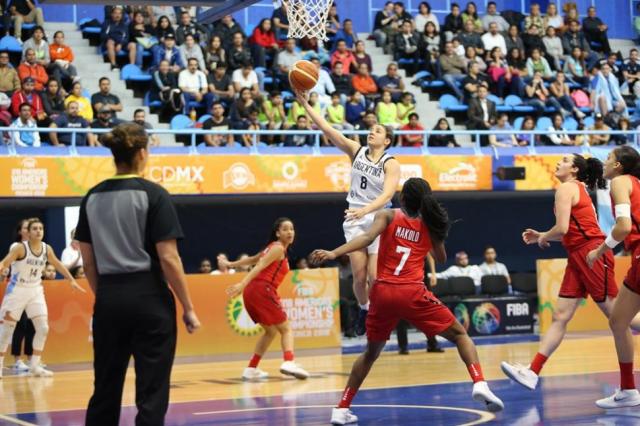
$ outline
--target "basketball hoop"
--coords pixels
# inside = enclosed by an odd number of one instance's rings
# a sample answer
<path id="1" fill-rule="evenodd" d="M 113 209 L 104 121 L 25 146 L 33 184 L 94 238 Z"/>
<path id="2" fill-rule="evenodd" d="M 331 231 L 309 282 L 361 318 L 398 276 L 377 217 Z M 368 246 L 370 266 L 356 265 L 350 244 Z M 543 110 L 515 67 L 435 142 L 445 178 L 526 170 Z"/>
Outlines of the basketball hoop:
<path id="1" fill-rule="evenodd" d="M 326 36 L 326 23 L 331 5 L 334 0 L 283 0 L 283 4 L 286 8 L 287 15 L 289 22 L 288 37 L 301 39 L 305 37 L 314 38 L 324 41 L 329 40 Z"/>

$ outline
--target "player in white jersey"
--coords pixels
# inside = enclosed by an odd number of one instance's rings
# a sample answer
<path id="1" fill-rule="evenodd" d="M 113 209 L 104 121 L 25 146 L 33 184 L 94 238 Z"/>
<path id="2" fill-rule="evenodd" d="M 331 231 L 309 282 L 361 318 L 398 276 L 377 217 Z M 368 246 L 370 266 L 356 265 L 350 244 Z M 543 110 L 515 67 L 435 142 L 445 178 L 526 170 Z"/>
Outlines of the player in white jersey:
<path id="1" fill-rule="evenodd" d="M 367 139 L 367 145 L 363 147 L 357 142 L 346 137 L 333 127 L 309 105 L 306 93 L 297 93 L 298 100 L 305 109 L 308 115 L 325 135 L 335 146 L 348 155 L 352 163 L 351 184 L 347 200 L 350 206 L 345 212 L 344 233 L 347 242 L 364 233 L 369 229 L 378 210 L 389 207 L 400 182 L 400 163 L 386 152 L 393 140 L 393 134 L 390 128 L 377 124 L 372 127 Z M 377 257 L 379 240 L 377 238 L 369 247 L 349 254 L 353 277 L 353 290 L 361 309 L 355 333 L 362 336 L 365 332 L 365 322 L 368 309 L 368 283 L 373 284 L 377 274 Z"/>
<path id="2" fill-rule="evenodd" d="M 85 292 L 75 281 L 70 273 L 58 259 L 52 249 L 42 241 L 44 232 L 43 223 L 38 219 L 33 219 L 28 222 L 29 239 L 17 245 L 13 245 L 8 254 L 0 263 L 0 270 L 5 276 L 10 265 L 12 269 L 12 277 L 0 309 L 0 379 L 2 372 L 5 356 L 18 320 L 24 310 L 34 324 L 35 334 L 33 341 L 33 356 L 31 357 L 29 371 L 32 376 L 51 376 L 52 372 L 45 369 L 40 365 L 41 356 L 48 331 L 48 312 L 42 285 L 42 274 L 48 262 L 52 264 L 63 276 L 69 280 L 72 288 Z"/>

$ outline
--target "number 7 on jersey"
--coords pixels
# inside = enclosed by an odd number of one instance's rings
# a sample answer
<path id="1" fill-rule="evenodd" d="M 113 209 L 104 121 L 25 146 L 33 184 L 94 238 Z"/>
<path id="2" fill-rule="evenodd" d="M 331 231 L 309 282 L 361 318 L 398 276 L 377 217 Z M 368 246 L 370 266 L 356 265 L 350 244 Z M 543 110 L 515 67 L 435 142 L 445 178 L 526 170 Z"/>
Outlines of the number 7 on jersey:
<path id="1" fill-rule="evenodd" d="M 409 258 L 411 251 L 411 249 L 403 246 L 397 246 L 396 249 L 396 253 L 401 253 L 402 255 L 400 262 L 396 268 L 393 275 L 398 276 L 404 267 L 408 258 Z"/>

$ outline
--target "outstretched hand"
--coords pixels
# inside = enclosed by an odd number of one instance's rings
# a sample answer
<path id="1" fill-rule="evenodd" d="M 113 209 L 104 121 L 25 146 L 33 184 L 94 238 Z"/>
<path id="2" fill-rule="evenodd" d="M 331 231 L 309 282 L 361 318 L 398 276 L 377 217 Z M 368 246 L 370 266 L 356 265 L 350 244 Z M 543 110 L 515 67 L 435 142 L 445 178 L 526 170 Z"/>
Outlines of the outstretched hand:
<path id="1" fill-rule="evenodd" d="M 332 251 L 317 249 L 312 252 L 310 256 L 311 263 L 314 265 L 319 265 L 327 261 L 331 260 L 335 260 L 336 256 Z"/>
<path id="2" fill-rule="evenodd" d="M 304 105 L 308 104 L 309 91 L 302 91 L 295 89 L 297 88 L 292 88 L 293 91 L 296 96 L 296 98 L 300 104 L 304 106 Z"/>

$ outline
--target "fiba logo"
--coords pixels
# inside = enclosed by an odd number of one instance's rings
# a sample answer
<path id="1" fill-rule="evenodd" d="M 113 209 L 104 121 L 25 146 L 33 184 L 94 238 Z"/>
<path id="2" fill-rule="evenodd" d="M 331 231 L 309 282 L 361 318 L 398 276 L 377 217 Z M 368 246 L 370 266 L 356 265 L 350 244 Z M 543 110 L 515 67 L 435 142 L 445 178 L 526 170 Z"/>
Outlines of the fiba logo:
<path id="1" fill-rule="evenodd" d="M 325 176 L 329 178 L 334 188 L 338 190 L 346 190 L 349 186 L 351 174 L 351 167 L 349 163 L 345 161 L 339 161 L 329 164 L 325 169 Z"/>
<path id="2" fill-rule="evenodd" d="M 254 336 L 258 334 L 262 331 L 262 327 L 259 325 L 254 323 L 244 307 L 242 297 L 240 296 L 231 299 L 227 305 L 227 319 L 232 329 L 238 334 L 242 336 Z"/>
<path id="3" fill-rule="evenodd" d="M 467 331 L 470 325 L 470 318 L 468 310 L 465 304 L 459 302 L 454 309 L 454 313 L 456 318 Z"/>
<path id="4" fill-rule="evenodd" d="M 247 165 L 243 163 L 234 163 L 227 170 L 223 172 L 223 189 L 231 188 L 239 190 L 242 190 L 251 185 L 255 185 L 255 177 Z"/>
<path id="5" fill-rule="evenodd" d="M 476 331 L 481 334 L 492 334 L 499 329 L 501 318 L 499 309 L 493 304 L 486 302 L 488 303 L 483 303 L 477 306 L 473 312 L 472 319 L 473 324 Z"/>

